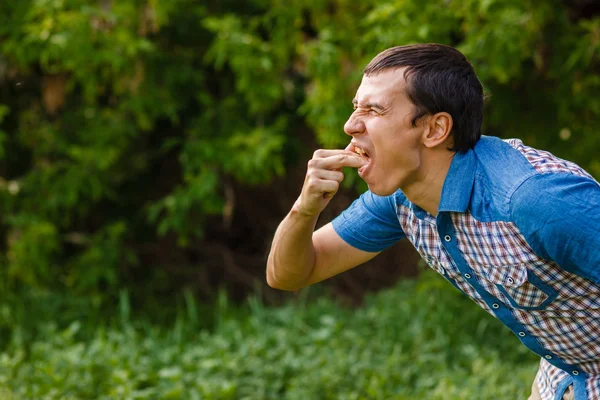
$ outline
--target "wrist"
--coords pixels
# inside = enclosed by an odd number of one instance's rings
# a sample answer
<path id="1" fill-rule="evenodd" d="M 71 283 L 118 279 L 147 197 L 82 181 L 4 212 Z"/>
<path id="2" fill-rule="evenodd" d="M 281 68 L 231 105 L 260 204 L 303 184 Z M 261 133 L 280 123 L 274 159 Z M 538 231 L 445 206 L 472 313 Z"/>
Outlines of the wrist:
<path id="1" fill-rule="evenodd" d="M 307 210 L 301 203 L 299 198 L 294 204 L 291 209 L 290 214 L 291 217 L 300 219 L 309 220 L 316 220 L 321 212 L 316 212 Z"/>

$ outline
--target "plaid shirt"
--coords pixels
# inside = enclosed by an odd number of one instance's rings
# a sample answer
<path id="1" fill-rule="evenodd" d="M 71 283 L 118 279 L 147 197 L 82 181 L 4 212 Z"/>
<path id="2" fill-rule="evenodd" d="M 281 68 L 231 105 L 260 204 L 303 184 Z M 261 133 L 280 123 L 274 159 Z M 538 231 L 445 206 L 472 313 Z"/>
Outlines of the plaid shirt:
<path id="1" fill-rule="evenodd" d="M 346 242 L 359 249 L 374 252 L 383 250 L 402 238 L 407 237 L 430 266 L 487 311 L 499 319 L 515 333 L 522 343 L 542 358 L 536 379 L 543 400 L 560 399 L 568 386 L 572 384 L 576 400 L 600 399 L 600 185 L 580 167 L 546 152 L 527 147 L 519 140 L 503 140 L 483 136 L 473 150 L 463 154 L 456 154 L 445 181 L 437 218 L 410 202 L 401 191 L 383 198 L 367 191 L 333 222 L 333 227 Z"/>

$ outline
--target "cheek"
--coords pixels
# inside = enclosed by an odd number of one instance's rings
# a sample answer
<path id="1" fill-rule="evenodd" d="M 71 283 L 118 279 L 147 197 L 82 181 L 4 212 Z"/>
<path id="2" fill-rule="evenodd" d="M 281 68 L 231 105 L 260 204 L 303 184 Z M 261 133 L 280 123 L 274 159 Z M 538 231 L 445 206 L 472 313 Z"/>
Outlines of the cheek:
<path id="1" fill-rule="evenodd" d="M 377 150 L 378 150 L 377 163 L 385 169 L 392 175 L 394 170 L 399 173 L 403 171 L 413 170 L 419 163 L 419 153 L 418 146 L 413 141 L 403 140 L 388 140 L 387 142 L 379 144 Z"/>
<path id="2" fill-rule="evenodd" d="M 405 126 L 402 120 L 387 121 L 381 120 L 371 121 L 368 132 L 374 147 L 376 163 L 380 165 L 392 166 L 397 165 L 405 165 L 411 162 L 419 148 L 420 142 L 420 135 L 419 130 L 410 126 Z"/>

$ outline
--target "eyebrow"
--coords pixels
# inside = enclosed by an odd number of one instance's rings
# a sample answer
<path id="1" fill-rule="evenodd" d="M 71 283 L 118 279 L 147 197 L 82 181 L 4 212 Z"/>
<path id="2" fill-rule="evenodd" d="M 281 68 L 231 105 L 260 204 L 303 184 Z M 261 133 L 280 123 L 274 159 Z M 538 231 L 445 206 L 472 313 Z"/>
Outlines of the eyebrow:
<path id="1" fill-rule="evenodd" d="M 381 111 L 385 111 L 385 107 L 379 103 L 375 102 L 368 102 L 364 104 L 365 109 L 366 108 L 370 108 L 377 109 Z M 352 104 L 355 106 L 358 106 L 358 102 L 356 98 L 352 100 Z"/>

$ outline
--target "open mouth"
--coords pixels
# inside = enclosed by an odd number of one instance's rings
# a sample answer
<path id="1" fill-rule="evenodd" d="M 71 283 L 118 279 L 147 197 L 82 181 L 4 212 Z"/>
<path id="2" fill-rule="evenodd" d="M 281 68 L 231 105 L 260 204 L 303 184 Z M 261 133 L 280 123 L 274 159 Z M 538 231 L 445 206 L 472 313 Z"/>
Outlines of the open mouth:
<path id="1" fill-rule="evenodd" d="M 361 178 L 364 178 L 370 166 L 372 160 L 369 154 L 366 150 L 355 145 L 353 145 L 352 148 L 353 152 L 354 152 L 360 156 L 365 158 L 367 160 L 367 164 L 366 164 L 358 169 L 358 173 Z"/>
<path id="2" fill-rule="evenodd" d="M 356 146 L 354 146 L 354 152 L 361 156 L 368 158 L 370 158 L 368 152 L 361 148 Z"/>

